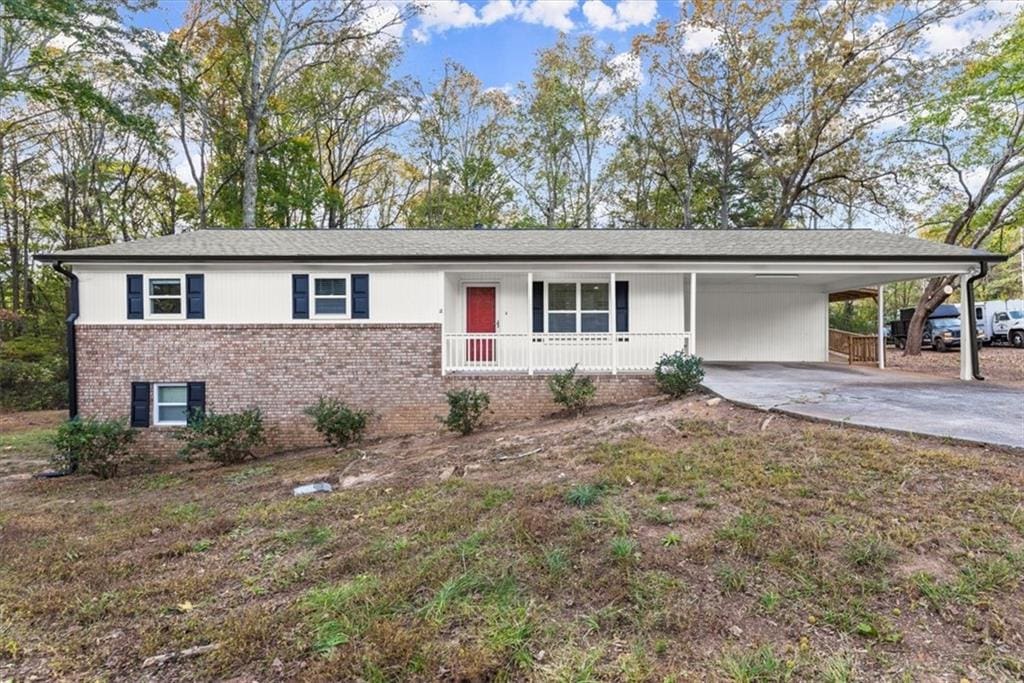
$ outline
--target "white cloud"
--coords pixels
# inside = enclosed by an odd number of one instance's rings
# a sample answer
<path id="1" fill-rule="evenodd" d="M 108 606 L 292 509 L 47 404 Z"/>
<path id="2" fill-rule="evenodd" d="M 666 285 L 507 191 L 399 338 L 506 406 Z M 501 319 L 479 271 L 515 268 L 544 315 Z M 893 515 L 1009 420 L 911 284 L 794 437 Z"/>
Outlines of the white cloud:
<path id="1" fill-rule="evenodd" d="M 480 9 L 480 17 L 483 23 L 490 24 L 512 16 L 516 13 L 516 7 L 511 0 L 491 0 Z"/>
<path id="2" fill-rule="evenodd" d="M 425 31 L 442 31 L 452 28 L 461 28 L 482 23 L 475 8 L 469 4 L 460 0 L 433 0 L 424 4 L 420 16 L 421 28 Z"/>
<path id="3" fill-rule="evenodd" d="M 923 33 L 926 44 L 924 52 L 930 56 L 953 50 L 963 49 L 975 41 L 988 39 L 999 30 L 1009 24 L 1024 7 L 1022 0 L 990 0 L 989 2 L 929 27 Z"/>
<path id="4" fill-rule="evenodd" d="M 431 34 L 454 29 L 489 25 L 508 19 L 517 19 L 526 23 L 537 24 L 568 32 L 575 27 L 569 15 L 578 5 L 578 0 L 490 0 L 478 9 L 468 2 L 461 0 L 431 0 L 424 4 L 419 25 L 411 31 L 413 38 L 420 42 L 427 42 Z"/>
<path id="5" fill-rule="evenodd" d="M 690 27 L 685 30 L 684 39 L 682 49 L 686 52 L 694 53 L 706 50 L 715 46 L 720 37 L 721 33 L 718 29 L 707 27 Z"/>
<path id="6" fill-rule="evenodd" d="M 394 2 L 383 1 L 367 6 L 359 20 L 361 26 L 368 32 L 382 31 L 376 37 L 377 41 L 385 44 L 389 41 L 400 41 L 405 31 L 405 21 L 400 19 L 401 15 L 401 8 Z"/>
<path id="7" fill-rule="evenodd" d="M 622 31 L 634 26 L 648 24 L 654 20 L 657 14 L 657 6 L 655 0 L 620 0 L 614 8 L 602 0 L 587 0 L 583 3 L 582 10 L 591 27 L 597 30 L 611 30 Z"/>
<path id="8" fill-rule="evenodd" d="M 569 15 L 578 5 L 577 0 L 534 0 L 517 6 L 519 8 L 518 15 L 523 22 L 538 24 L 563 31 L 571 31 L 575 26 Z"/>
<path id="9" fill-rule="evenodd" d="M 624 52 L 616 55 L 607 62 L 615 74 L 615 78 L 621 83 L 634 88 L 638 87 L 644 83 L 645 76 L 642 63 L 639 55 L 629 52 Z"/>

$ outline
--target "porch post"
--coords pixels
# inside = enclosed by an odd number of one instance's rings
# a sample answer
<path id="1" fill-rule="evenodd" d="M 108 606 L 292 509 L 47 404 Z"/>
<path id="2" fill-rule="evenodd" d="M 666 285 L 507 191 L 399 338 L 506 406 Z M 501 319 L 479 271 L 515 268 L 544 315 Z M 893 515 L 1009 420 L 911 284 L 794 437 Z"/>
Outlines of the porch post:
<path id="1" fill-rule="evenodd" d="M 527 284 L 528 334 L 526 338 L 527 346 L 527 366 L 529 375 L 534 375 L 533 362 L 533 271 L 527 273 Z"/>
<path id="2" fill-rule="evenodd" d="M 695 328 L 696 320 L 696 284 L 697 280 L 695 271 L 690 273 L 689 312 L 688 310 L 689 320 L 690 342 L 688 351 L 690 355 L 696 355 L 696 332 Z"/>
<path id="3" fill-rule="evenodd" d="M 960 311 L 960 380 L 969 381 L 973 379 L 973 372 L 971 356 L 971 335 L 976 335 L 976 330 L 973 311 L 968 310 L 967 293 L 969 286 L 970 273 L 963 273 L 960 277 L 961 304 Z"/>
<path id="4" fill-rule="evenodd" d="M 878 366 L 881 370 L 885 368 L 885 352 L 886 346 L 885 342 L 884 303 L 884 286 L 879 284 L 877 292 L 877 333 L 878 337 L 877 344 L 877 356 Z"/>
<path id="5" fill-rule="evenodd" d="M 447 341 L 445 333 L 445 321 L 447 313 L 446 307 L 447 303 L 446 298 L 446 283 L 447 275 L 443 270 L 440 274 L 440 297 L 442 304 L 440 311 L 441 347 L 441 375 L 445 377 L 448 363 L 447 352 Z"/>
<path id="6" fill-rule="evenodd" d="M 617 306 L 616 295 L 616 272 L 611 272 L 609 276 L 609 322 L 611 345 L 611 354 L 612 374 L 617 375 L 617 351 L 616 334 L 617 330 L 616 321 Z"/>

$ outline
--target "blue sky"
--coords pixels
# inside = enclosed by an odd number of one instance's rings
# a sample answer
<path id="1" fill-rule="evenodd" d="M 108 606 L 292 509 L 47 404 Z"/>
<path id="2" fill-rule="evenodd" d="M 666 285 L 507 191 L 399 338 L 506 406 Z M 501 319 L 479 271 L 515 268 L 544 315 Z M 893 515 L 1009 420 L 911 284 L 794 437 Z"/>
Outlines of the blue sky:
<path id="1" fill-rule="evenodd" d="M 501 87 L 528 80 L 534 64 L 537 51 L 553 44 L 560 32 L 593 34 L 619 52 L 627 51 L 635 35 L 652 29 L 658 20 L 679 18 L 679 4 L 674 0 L 430 0 L 424 4 L 424 12 L 402 28 L 402 40 L 405 45 L 405 53 L 400 72 L 428 82 L 435 80 L 447 58 L 454 60 L 470 69 L 489 87 Z M 132 23 L 140 27 L 166 32 L 179 26 L 188 3 L 184 0 L 161 0 L 158 7 L 133 18 Z M 383 5 L 393 4 L 393 0 L 382 0 Z"/>

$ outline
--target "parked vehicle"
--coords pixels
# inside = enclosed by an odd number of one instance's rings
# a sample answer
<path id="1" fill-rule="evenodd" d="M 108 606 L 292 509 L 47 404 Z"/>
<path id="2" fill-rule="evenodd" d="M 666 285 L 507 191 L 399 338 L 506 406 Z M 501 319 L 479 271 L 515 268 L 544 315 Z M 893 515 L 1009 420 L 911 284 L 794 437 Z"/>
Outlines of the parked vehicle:
<path id="1" fill-rule="evenodd" d="M 975 303 L 975 316 L 976 322 L 983 330 L 983 343 L 1008 343 L 1018 348 L 1024 348 L 1024 301 L 1019 300 L 1001 301 L 996 300 Z"/>
<path id="2" fill-rule="evenodd" d="M 961 342 L 960 312 L 956 305 L 943 304 L 936 309 L 926 322 L 922 334 L 922 346 L 940 352 L 959 347 Z M 914 310 L 913 308 L 900 309 L 900 319 L 889 322 L 889 327 L 892 337 L 897 348 L 902 349 L 906 347 L 907 335 Z M 982 337 L 983 331 L 980 326 L 975 330 L 980 340 Z"/>

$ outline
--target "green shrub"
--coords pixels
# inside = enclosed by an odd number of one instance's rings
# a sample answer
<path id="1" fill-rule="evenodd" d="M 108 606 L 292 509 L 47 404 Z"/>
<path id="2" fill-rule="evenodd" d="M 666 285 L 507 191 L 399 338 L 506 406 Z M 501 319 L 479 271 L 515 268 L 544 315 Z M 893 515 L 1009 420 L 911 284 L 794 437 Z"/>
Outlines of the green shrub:
<path id="1" fill-rule="evenodd" d="M 449 430 L 463 435 L 467 435 L 479 428 L 482 423 L 484 415 L 489 407 L 490 401 L 489 395 L 485 391 L 474 389 L 449 390 L 446 395 L 450 413 L 441 421 Z"/>
<path id="2" fill-rule="evenodd" d="M 702 359 L 698 356 L 687 354 L 681 350 L 671 354 L 664 354 L 660 359 L 655 367 L 655 377 L 657 385 L 662 392 L 668 394 L 674 398 L 678 398 L 694 391 L 700 384 L 704 377 L 704 371 L 702 365 Z"/>
<path id="3" fill-rule="evenodd" d="M 124 422 L 113 420 L 99 420 L 75 418 L 62 423 L 52 439 L 52 444 L 56 450 L 53 460 L 55 466 L 64 471 L 82 471 L 106 479 L 115 476 L 120 466 L 129 462 L 136 457 L 129 449 L 136 433 Z"/>
<path id="4" fill-rule="evenodd" d="M 563 372 L 552 375 L 548 380 L 548 386 L 553 396 L 554 401 L 580 416 L 596 395 L 596 387 L 590 377 L 576 377 L 578 364 Z"/>
<path id="5" fill-rule="evenodd" d="M 303 412 L 314 420 L 316 431 L 321 434 L 329 445 L 337 449 L 341 449 L 360 440 L 366 428 L 368 420 L 371 416 L 370 411 L 363 411 L 351 408 L 337 399 L 320 397 L 317 404 L 307 407 Z"/>
<path id="6" fill-rule="evenodd" d="M 179 451 L 181 456 L 190 461 L 194 455 L 201 454 L 223 465 L 242 462 L 247 458 L 255 458 L 255 449 L 266 442 L 261 412 L 259 409 L 249 409 L 236 413 L 216 414 L 212 412 L 196 413 L 190 416 L 188 425 L 177 433 L 176 437 L 185 443 Z"/>
<path id="7" fill-rule="evenodd" d="M 67 406 L 67 368 L 66 357 L 59 340 L 37 335 L 26 335 L 0 342 L 0 408 L 19 410 L 33 410 L 62 408 Z"/>

